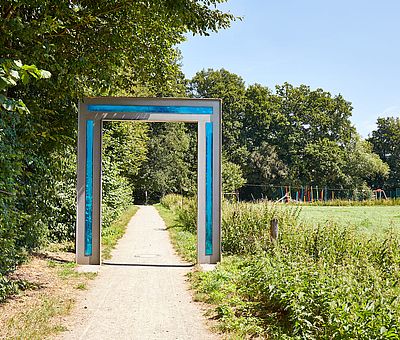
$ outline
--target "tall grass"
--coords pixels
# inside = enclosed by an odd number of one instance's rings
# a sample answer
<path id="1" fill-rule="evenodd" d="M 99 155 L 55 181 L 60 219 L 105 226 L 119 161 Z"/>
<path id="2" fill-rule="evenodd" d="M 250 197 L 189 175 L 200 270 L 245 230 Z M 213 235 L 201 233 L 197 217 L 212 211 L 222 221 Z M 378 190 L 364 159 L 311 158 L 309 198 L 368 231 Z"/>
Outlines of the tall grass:
<path id="1" fill-rule="evenodd" d="M 216 317 L 220 319 L 222 330 L 246 336 L 257 336 L 280 339 L 400 339 L 400 236 L 398 231 L 389 228 L 383 235 L 365 235 L 354 227 L 332 223 L 314 226 L 301 221 L 298 217 L 301 208 L 295 206 L 289 209 L 264 203 L 257 204 L 241 203 L 230 204 L 225 202 L 223 206 L 223 221 L 222 226 L 224 255 L 231 254 L 228 260 L 219 265 L 215 271 L 205 273 L 199 272 L 193 275 L 192 280 L 198 298 L 215 304 Z M 278 218 L 280 234 L 277 244 L 269 240 L 269 224 L 272 218 Z"/>
<path id="2" fill-rule="evenodd" d="M 192 233 L 196 233 L 197 227 L 197 204 L 195 198 L 189 198 L 185 197 L 175 194 L 170 194 L 163 197 L 160 202 L 165 208 L 169 209 L 174 212 L 177 216 L 176 221 L 176 226 L 179 226 L 185 230 Z"/>
<path id="3" fill-rule="evenodd" d="M 225 254 L 253 254 L 258 252 L 271 246 L 270 242 L 269 229 L 270 223 L 273 218 L 277 218 L 281 225 L 295 225 L 300 211 L 300 207 L 291 207 L 289 208 L 264 202 L 256 204 L 240 202 L 238 203 L 230 203 L 226 201 L 223 204 L 222 229 L 222 248 Z"/>

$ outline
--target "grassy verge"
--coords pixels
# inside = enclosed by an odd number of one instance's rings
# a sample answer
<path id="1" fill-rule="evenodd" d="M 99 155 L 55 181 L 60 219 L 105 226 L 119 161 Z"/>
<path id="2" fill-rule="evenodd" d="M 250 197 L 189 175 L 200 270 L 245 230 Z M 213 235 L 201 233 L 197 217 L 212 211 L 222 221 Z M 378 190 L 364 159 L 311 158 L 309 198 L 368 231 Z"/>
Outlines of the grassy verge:
<path id="1" fill-rule="evenodd" d="M 243 287 L 243 280 L 240 279 L 242 275 L 245 262 L 244 258 L 240 256 L 230 255 L 224 257 L 222 262 L 218 264 L 215 270 L 206 272 L 200 271 L 195 271 L 189 274 L 190 284 L 195 293 L 194 300 L 208 304 L 210 307 L 207 313 L 209 318 L 217 321 L 214 326 L 215 331 L 224 334 L 226 339 L 270 338 L 270 334 L 266 331 L 266 321 L 262 316 L 267 310 L 263 311 L 261 307 L 249 300 L 246 291 L 247 287 Z"/>
<path id="2" fill-rule="evenodd" d="M 127 226 L 130 220 L 135 214 L 139 208 L 136 206 L 131 206 L 115 221 L 109 227 L 102 230 L 102 259 L 110 259 L 112 251 L 115 247 L 118 241 L 124 234 Z"/>
<path id="3" fill-rule="evenodd" d="M 178 224 L 177 216 L 170 210 L 159 204 L 154 205 L 164 221 L 169 231 L 170 237 L 174 248 L 179 255 L 187 261 L 192 263 L 196 262 L 196 235 L 186 230 Z"/>
<path id="4" fill-rule="evenodd" d="M 31 257 L 29 261 L 19 267 L 8 279 L 15 284 L 14 294 L 0 304 L 0 339 L 43 339 L 65 330 L 63 318 L 69 314 L 75 303 L 80 291 L 86 290 L 91 279 L 95 277 L 96 273 L 80 273 L 76 271 L 74 248 L 73 243 L 51 244 L 47 248 Z M 119 238 L 123 236 L 128 222 L 139 208 L 132 205 L 122 216 L 103 231 L 103 258 L 109 258 Z"/>
<path id="5" fill-rule="evenodd" d="M 64 330 L 63 317 L 68 315 L 75 302 L 76 296 L 80 290 L 86 289 L 88 282 L 95 277 L 95 273 L 79 273 L 75 271 L 74 254 L 69 252 L 45 252 L 36 254 L 27 263 L 19 267 L 10 279 L 23 281 L 27 283 L 26 289 L 11 297 L 0 305 L 0 318 L 1 338 L 10 339 L 42 339 Z"/>

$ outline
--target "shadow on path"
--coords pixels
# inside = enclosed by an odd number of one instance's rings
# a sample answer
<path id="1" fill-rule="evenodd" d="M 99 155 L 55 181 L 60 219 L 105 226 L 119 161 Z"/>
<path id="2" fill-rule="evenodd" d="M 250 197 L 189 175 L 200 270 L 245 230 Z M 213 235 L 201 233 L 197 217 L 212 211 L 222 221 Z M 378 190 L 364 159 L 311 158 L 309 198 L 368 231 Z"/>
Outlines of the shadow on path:
<path id="1" fill-rule="evenodd" d="M 164 268 L 162 267 L 169 268 L 187 268 L 194 267 L 194 264 L 156 264 L 128 263 L 119 263 L 103 262 L 102 265 L 109 266 L 118 266 L 125 267 L 123 266 L 134 267 L 147 267 Z"/>

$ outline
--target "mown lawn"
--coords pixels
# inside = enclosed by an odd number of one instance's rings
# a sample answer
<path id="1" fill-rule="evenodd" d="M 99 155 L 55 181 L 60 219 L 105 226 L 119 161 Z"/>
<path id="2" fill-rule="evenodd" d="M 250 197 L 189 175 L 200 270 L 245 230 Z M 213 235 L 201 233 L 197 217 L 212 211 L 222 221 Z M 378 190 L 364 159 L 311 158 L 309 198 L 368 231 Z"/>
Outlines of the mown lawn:
<path id="1" fill-rule="evenodd" d="M 300 218 L 308 223 L 315 224 L 324 224 L 327 222 L 335 222 L 342 225 L 354 225 L 368 232 L 381 232 L 390 227 L 396 228 L 400 229 L 400 206 L 302 206 L 300 214 Z"/>

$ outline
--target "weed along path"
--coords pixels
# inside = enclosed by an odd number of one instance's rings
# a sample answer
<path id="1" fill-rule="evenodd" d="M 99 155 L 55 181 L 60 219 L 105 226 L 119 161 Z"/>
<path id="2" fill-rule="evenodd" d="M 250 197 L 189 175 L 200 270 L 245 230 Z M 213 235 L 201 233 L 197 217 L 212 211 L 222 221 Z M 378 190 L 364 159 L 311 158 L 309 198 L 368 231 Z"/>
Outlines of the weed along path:
<path id="1" fill-rule="evenodd" d="M 60 339 L 141 339 L 217 339 L 218 337 L 207 330 L 204 318 L 198 305 L 193 302 L 185 281 L 185 274 L 191 270 L 191 265 L 180 260 L 178 256 L 174 254 L 165 225 L 155 208 L 150 206 L 141 206 L 139 210 L 130 221 L 125 235 L 119 242 L 117 247 L 113 252 L 112 259 L 105 262 L 101 268 L 98 276 L 92 283 L 89 289 L 73 311 L 71 316 L 67 323 L 68 331 L 61 334 Z"/>

